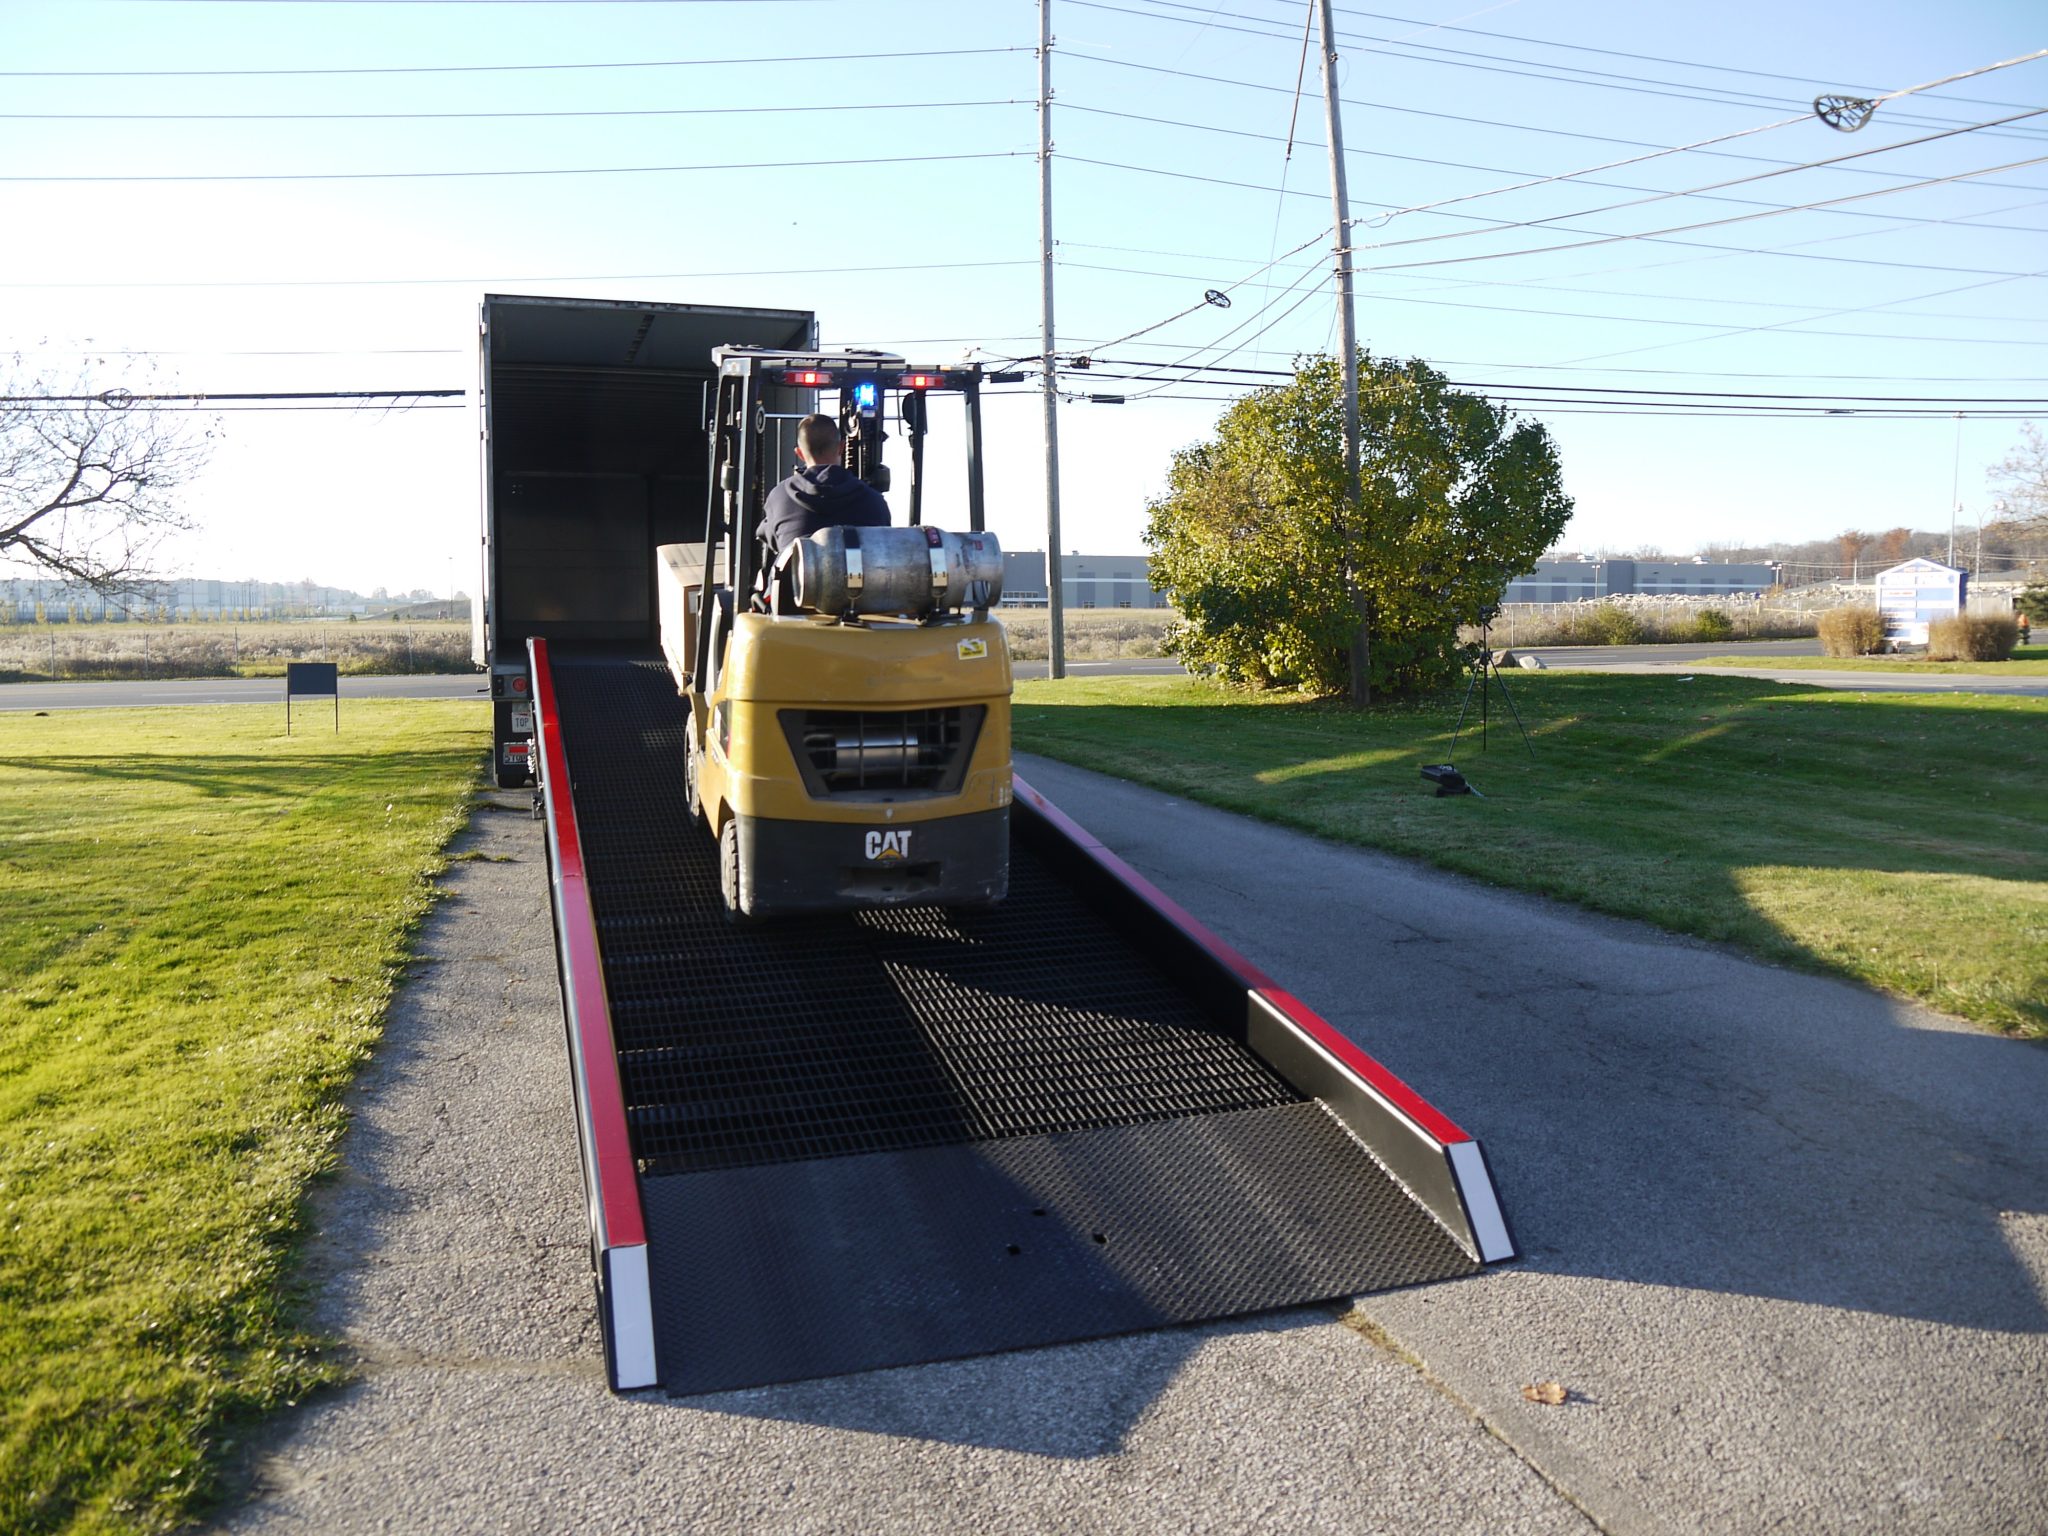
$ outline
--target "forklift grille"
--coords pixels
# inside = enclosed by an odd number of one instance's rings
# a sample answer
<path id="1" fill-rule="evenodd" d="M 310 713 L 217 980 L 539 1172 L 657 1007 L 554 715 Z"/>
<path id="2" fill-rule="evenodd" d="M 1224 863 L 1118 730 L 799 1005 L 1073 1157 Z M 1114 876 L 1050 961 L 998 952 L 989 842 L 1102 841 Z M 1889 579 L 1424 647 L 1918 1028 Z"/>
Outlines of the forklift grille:
<path id="1" fill-rule="evenodd" d="M 876 793 L 950 794 L 959 792 L 985 712 L 985 705 L 889 711 L 785 710 L 779 715 L 808 790 L 814 797 Z"/>

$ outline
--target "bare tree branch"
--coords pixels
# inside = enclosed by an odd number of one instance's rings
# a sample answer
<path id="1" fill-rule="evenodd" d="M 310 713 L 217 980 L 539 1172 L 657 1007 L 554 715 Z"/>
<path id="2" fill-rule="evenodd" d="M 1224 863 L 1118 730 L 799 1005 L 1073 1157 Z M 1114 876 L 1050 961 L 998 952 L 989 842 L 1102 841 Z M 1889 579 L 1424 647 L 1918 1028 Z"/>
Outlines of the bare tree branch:
<path id="1" fill-rule="evenodd" d="M 0 361 L 0 560 L 35 567 L 106 593 L 126 591 L 154 576 L 149 560 L 164 538 L 193 526 L 174 495 L 205 463 L 212 433 L 198 419 L 190 421 L 114 390 L 94 391 L 86 378 L 55 383 L 17 357 Z"/>

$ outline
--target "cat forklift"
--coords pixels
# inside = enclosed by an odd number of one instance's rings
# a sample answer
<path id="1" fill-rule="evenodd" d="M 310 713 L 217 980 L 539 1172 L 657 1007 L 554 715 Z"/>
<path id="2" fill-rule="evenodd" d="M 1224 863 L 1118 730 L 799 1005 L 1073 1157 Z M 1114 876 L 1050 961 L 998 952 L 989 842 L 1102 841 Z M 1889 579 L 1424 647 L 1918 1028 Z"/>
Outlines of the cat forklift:
<path id="1" fill-rule="evenodd" d="M 900 905 L 978 909 L 999 903 L 1008 889 L 1012 673 L 1003 627 L 989 613 L 1002 594 L 1003 552 L 984 526 L 979 366 L 911 367 L 896 355 L 872 351 L 794 351 L 734 346 L 717 348 L 706 541 L 658 548 L 657 575 L 661 648 L 688 708 L 685 791 L 694 816 L 717 842 L 721 897 L 730 921 Z M 883 493 L 891 483 L 882 452 L 892 418 L 908 443 L 910 470 L 907 527 L 824 529 L 775 553 L 764 541 L 764 494 L 786 469 L 773 450 L 804 411 L 784 408 L 835 397 L 847 469 Z M 965 468 L 965 533 L 927 523 L 924 453 L 932 397 L 951 395 L 963 401 Z"/>

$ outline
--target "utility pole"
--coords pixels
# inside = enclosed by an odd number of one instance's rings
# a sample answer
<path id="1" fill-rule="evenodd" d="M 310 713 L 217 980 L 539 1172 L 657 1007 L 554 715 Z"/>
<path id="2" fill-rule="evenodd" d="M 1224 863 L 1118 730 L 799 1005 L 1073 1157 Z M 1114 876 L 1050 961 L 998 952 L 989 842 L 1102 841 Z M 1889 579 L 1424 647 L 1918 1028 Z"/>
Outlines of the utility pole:
<path id="1" fill-rule="evenodd" d="M 1357 354 L 1348 197 L 1336 66 L 1337 60 L 1331 0 L 1318 0 L 1324 93 L 1331 171 L 1342 383 L 1345 472 L 1347 569 L 1346 579 L 1357 625 L 1350 647 L 1350 703 L 1362 709 L 1370 704 L 1369 641 L 1370 599 L 1360 579 L 1361 547 L 1360 427 Z"/>
<path id="2" fill-rule="evenodd" d="M 1054 353 L 1054 280 L 1052 219 L 1051 54 L 1053 43 L 1050 19 L 1051 0 L 1039 0 L 1040 22 L 1039 59 L 1040 183 L 1042 291 L 1042 370 L 1047 532 L 1046 569 L 1049 627 L 1049 678 L 1058 679 L 1065 676 L 1057 419 L 1058 389 Z"/>
<path id="3" fill-rule="evenodd" d="M 1955 569 L 1956 522 L 1960 510 L 1959 491 L 1959 474 L 1963 413 L 1957 410 L 1954 417 L 1956 423 L 1954 456 L 1952 470 L 1951 517 L 1947 564 L 1950 569 Z"/>

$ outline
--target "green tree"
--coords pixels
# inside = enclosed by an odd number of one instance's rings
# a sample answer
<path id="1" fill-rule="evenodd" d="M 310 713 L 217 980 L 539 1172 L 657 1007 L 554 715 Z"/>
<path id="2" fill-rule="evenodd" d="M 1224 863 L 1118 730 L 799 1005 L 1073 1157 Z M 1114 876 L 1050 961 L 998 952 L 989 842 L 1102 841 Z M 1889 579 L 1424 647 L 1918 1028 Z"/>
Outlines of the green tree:
<path id="1" fill-rule="evenodd" d="M 1457 389 L 1422 361 L 1360 360 L 1361 494 L 1357 509 L 1345 503 L 1340 369 L 1334 359 L 1304 359 L 1292 384 L 1257 391 L 1223 413 L 1214 439 L 1180 451 L 1171 466 L 1168 492 L 1148 507 L 1153 584 L 1172 591 L 1182 618 L 1168 645 L 1186 663 L 1256 687 L 1290 685 L 1335 694 L 1349 683 L 1351 645 L 1363 619 L 1369 646 L 1370 690 L 1404 694 L 1441 686 L 1464 664 L 1456 631 L 1497 605 L 1510 579 L 1529 570 L 1560 535 L 1571 513 L 1553 444 L 1544 428 Z"/>

